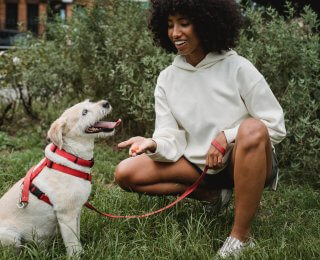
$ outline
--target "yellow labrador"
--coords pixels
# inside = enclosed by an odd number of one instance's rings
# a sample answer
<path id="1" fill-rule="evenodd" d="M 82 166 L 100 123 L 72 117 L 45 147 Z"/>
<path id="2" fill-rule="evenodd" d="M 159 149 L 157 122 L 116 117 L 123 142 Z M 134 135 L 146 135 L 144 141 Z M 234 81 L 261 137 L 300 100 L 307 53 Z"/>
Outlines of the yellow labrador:
<path id="1" fill-rule="evenodd" d="M 29 204 L 25 207 L 20 207 L 18 202 L 21 197 L 21 192 L 24 180 L 22 179 L 15 184 L 0 200 L 0 244 L 5 245 L 13 245 L 19 248 L 23 241 L 33 240 L 40 241 L 52 236 L 58 225 L 69 256 L 76 255 L 82 251 L 82 247 L 80 241 L 80 215 L 82 207 L 89 197 L 91 190 L 91 182 L 87 180 L 73 176 L 52 168 L 45 166 L 39 175 L 31 182 L 50 199 L 51 205 L 39 199 L 31 193 L 29 195 Z M 107 122 L 101 121 L 111 110 L 110 104 L 104 100 L 94 103 L 87 100 L 66 110 L 51 126 L 48 132 L 48 136 L 52 142 L 60 149 L 65 151 L 73 156 L 85 161 L 91 160 L 93 157 L 94 139 L 98 137 L 106 137 L 114 134 L 114 128 L 121 122 Z M 58 154 L 51 149 L 53 145 L 49 144 L 45 150 L 45 157 L 55 164 L 90 175 L 90 167 L 84 166 L 70 160 Z M 38 165 L 38 166 L 43 162 L 44 158 Z"/>

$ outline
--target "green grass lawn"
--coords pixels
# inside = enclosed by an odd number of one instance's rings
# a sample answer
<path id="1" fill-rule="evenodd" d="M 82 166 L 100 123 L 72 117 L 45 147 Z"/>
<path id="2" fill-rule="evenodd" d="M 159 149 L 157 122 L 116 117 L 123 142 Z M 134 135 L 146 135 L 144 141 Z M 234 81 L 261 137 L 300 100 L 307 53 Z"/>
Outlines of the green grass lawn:
<path id="1" fill-rule="evenodd" d="M 85 251 L 80 259 L 212 259 L 231 229 L 233 218 L 233 206 L 218 216 L 212 216 L 200 202 L 189 199 L 185 199 L 176 206 L 160 214 L 144 219 L 115 220 L 105 218 L 87 209 L 83 209 L 81 223 L 81 240 Z M 246 252 L 240 259 L 320 259 L 320 199 L 319 192 L 307 184 L 298 185 L 290 179 L 283 168 L 282 175 L 277 192 L 265 191 L 262 199 L 261 206 L 253 225 L 252 234 L 258 247 Z M 114 140 L 107 142 L 98 142 L 95 149 L 95 165 L 93 169 L 93 190 L 90 202 L 105 212 L 117 214 L 139 214 L 160 208 L 173 201 L 175 197 L 160 197 L 140 196 L 122 191 L 118 186 L 112 185 L 114 168 L 119 161 L 127 156 L 126 152 L 115 150 Z M 23 131 L 15 136 L 9 136 L 4 132 L 0 132 L 0 195 L 2 196 L 11 185 L 24 176 L 28 169 L 42 158 L 45 145 L 45 140 L 43 132 L 38 130 L 39 134 Z M 66 259 L 65 249 L 61 238 L 58 234 L 45 247 L 32 243 L 26 244 L 24 249 L 18 256 L 7 248 L 0 249 L 0 259 Z"/>

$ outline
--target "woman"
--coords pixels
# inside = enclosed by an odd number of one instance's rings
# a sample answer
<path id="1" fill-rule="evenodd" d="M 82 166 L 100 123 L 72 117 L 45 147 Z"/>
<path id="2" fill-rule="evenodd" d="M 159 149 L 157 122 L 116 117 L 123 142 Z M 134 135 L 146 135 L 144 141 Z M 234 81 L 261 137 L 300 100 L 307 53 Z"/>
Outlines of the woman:
<path id="1" fill-rule="evenodd" d="M 230 198 L 233 188 L 235 192 L 235 213 L 234 222 L 230 235 L 218 253 L 222 257 L 239 254 L 244 248 L 254 246 L 250 234 L 250 227 L 258 207 L 264 186 L 276 181 L 277 167 L 273 152 L 273 145 L 279 143 L 286 135 L 282 109 L 263 77 L 251 63 L 230 48 L 235 47 L 241 26 L 241 16 L 238 5 L 232 0 L 152 0 L 149 25 L 156 43 L 169 52 L 178 53 L 172 64 L 160 73 L 155 90 L 155 107 L 156 119 L 155 128 L 152 138 L 134 137 L 119 144 L 119 148 L 129 147 L 129 158 L 121 162 L 116 168 L 115 179 L 124 190 L 153 195 L 170 195 L 183 193 L 190 185 L 196 181 L 207 164 L 210 168 L 203 184 L 192 194 L 193 198 L 225 206 Z"/>

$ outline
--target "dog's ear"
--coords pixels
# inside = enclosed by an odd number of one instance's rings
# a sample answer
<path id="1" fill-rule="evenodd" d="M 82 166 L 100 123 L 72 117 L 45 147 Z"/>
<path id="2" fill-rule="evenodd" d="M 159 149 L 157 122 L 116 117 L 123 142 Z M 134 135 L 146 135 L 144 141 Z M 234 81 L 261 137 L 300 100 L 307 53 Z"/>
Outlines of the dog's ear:
<path id="1" fill-rule="evenodd" d="M 60 149 L 62 148 L 63 140 L 62 136 L 64 128 L 65 128 L 66 124 L 66 120 L 62 118 L 60 118 L 53 122 L 47 134 L 47 138 L 51 140 L 54 144 L 58 146 L 59 150 Z"/>

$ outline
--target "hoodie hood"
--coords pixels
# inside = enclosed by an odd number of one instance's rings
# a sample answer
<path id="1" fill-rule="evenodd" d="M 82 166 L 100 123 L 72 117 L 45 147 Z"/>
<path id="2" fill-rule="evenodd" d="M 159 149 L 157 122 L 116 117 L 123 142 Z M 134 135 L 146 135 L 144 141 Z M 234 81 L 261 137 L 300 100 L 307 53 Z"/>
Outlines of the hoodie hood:
<path id="1" fill-rule="evenodd" d="M 221 53 L 212 52 L 208 53 L 202 61 L 195 66 L 192 65 L 187 62 L 184 56 L 180 55 L 176 56 L 172 64 L 174 66 L 184 70 L 192 71 L 196 71 L 201 69 L 205 69 L 212 66 L 218 62 L 232 55 L 236 55 L 237 54 L 235 51 L 231 50 L 229 51 L 224 51 Z"/>

